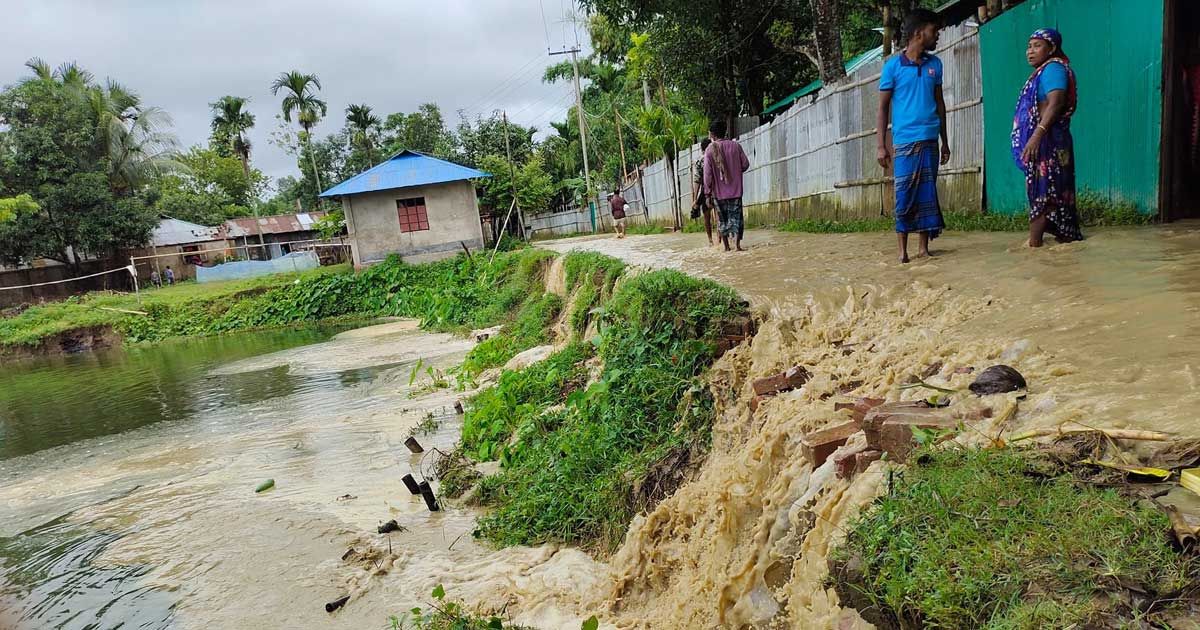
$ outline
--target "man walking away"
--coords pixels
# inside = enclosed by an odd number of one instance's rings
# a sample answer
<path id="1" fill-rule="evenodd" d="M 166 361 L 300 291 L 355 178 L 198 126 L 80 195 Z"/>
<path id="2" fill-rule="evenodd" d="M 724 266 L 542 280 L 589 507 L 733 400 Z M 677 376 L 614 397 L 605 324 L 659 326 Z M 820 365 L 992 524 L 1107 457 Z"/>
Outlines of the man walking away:
<path id="1" fill-rule="evenodd" d="M 160 275 L 157 270 L 152 270 L 150 275 L 150 279 L 151 285 L 157 288 L 162 288 L 162 281 Z"/>
<path id="2" fill-rule="evenodd" d="M 693 179 L 692 206 L 691 218 L 695 219 L 702 216 L 705 229 L 710 245 L 716 245 L 713 235 L 713 214 L 711 200 L 704 190 L 704 154 L 712 142 L 711 138 L 706 137 L 701 142 L 701 157 L 694 165 Z"/>
<path id="3" fill-rule="evenodd" d="M 916 9 L 905 18 L 903 30 L 908 45 L 886 62 L 881 72 L 879 107 L 877 121 L 877 160 L 885 170 L 894 163 L 895 197 L 895 220 L 901 264 L 909 262 L 907 246 L 909 233 L 919 233 L 919 256 L 929 256 L 928 243 L 945 227 L 937 195 L 936 182 L 939 163 L 938 140 L 940 135 L 940 165 L 946 164 L 951 156 L 947 137 L 946 110 L 942 89 L 942 61 L 930 51 L 936 50 L 940 20 L 936 14 L 926 9 Z M 892 127 L 892 149 L 887 144 L 887 128 L 890 119 Z"/>
<path id="4" fill-rule="evenodd" d="M 620 193 L 621 192 L 609 193 L 610 208 L 614 223 L 614 228 L 617 238 L 625 238 L 626 214 L 629 205 Z"/>
<path id="5" fill-rule="evenodd" d="M 166 266 L 164 273 L 166 282 L 169 287 L 175 283 L 175 276 L 174 272 L 170 266 Z"/>
<path id="6" fill-rule="evenodd" d="M 745 251 L 741 246 L 744 228 L 742 200 L 744 172 L 749 169 L 749 161 L 743 149 L 736 141 L 727 139 L 727 128 L 724 120 L 712 120 L 709 127 L 711 144 L 705 152 L 703 169 L 704 191 L 716 202 L 721 239 L 726 251 L 730 251 L 729 238 L 736 239 L 736 251 Z"/>

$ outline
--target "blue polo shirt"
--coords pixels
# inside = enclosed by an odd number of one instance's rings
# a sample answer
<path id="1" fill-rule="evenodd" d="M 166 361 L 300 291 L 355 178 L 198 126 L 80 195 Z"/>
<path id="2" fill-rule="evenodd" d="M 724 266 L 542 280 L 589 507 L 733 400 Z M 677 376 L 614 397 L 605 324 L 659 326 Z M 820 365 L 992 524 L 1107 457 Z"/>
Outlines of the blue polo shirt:
<path id="1" fill-rule="evenodd" d="M 943 69 L 941 60 L 936 55 L 924 54 L 919 63 L 913 63 L 902 51 L 886 61 L 882 69 L 879 90 L 892 92 L 891 120 L 894 146 L 917 142 L 938 139 L 941 124 L 937 112 L 934 87 L 942 85 Z"/>

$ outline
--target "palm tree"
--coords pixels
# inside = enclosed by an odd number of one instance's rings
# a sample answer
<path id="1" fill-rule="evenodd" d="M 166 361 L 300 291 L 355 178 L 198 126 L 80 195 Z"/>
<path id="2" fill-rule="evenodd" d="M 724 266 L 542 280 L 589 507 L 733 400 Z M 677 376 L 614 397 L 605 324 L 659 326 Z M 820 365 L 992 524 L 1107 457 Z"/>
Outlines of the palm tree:
<path id="1" fill-rule="evenodd" d="M 210 104 L 213 118 L 211 123 L 214 140 L 222 144 L 227 144 L 233 154 L 242 161 L 244 172 L 248 182 L 250 177 L 249 158 L 252 144 L 246 137 L 246 133 L 255 123 L 255 116 L 246 110 L 249 99 L 235 96 L 223 96 L 217 101 Z"/>
<path id="2" fill-rule="evenodd" d="M 371 131 L 383 122 L 372 113 L 372 108 L 365 104 L 351 104 L 346 109 L 346 122 L 354 132 L 354 141 L 360 144 L 365 150 L 370 165 L 374 167 L 373 146 L 371 139 Z"/>
<path id="3" fill-rule="evenodd" d="M 309 154 L 318 191 L 322 187 L 317 167 L 310 143 L 311 128 L 327 113 L 327 104 L 316 95 L 316 90 L 322 89 L 317 75 L 301 73 L 294 70 L 280 75 L 271 85 L 272 94 L 277 95 L 281 89 L 287 92 L 281 103 L 284 120 L 291 123 L 293 112 L 297 117 L 297 121 L 302 129 L 302 139 Z"/>
<path id="4" fill-rule="evenodd" d="M 127 119 L 114 118 L 108 126 L 105 143 L 109 164 L 109 174 L 112 187 L 119 194 L 132 191 L 152 181 L 164 173 L 182 169 L 177 159 L 179 144 L 177 138 L 167 130 L 171 127 L 171 119 L 165 111 L 155 107 L 144 107 L 128 115 Z"/>

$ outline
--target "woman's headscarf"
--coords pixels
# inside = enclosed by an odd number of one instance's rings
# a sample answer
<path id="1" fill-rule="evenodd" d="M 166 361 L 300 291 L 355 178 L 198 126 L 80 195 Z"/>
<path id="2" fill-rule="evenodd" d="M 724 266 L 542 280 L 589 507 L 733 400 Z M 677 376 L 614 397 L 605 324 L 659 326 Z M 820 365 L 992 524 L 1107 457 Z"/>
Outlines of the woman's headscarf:
<path id="1" fill-rule="evenodd" d="M 1056 29 L 1044 28 L 1034 32 L 1029 38 L 1043 40 L 1053 45 L 1055 49 L 1050 58 L 1033 72 L 1021 92 L 1016 108 L 1011 139 L 1011 145 L 1013 158 L 1019 168 L 1024 171 L 1028 166 L 1021 161 L 1020 155 L 1040 122 L 1040 115 L 1037 98 L 1038 88 L 1042 73 L 1050 63 L 1061 63 L 1067 70 L 1068 80 L 1066 109 L 1055 125 L 1067 128 L 1077 105 L 1077 87 L 1074 73 L 1070 66 L 1070 59 L 1062 50 L 1062 36 Z"/>
<path id="2" fill-rule="evenodd" d="M 1056 29 L 1050 28 L 1037 29 L 1028 39 L 1038 39 L 1043 40 L 1053 45 L 1055 49 L 1051 56 L 1061 58 L 1069 62 L 1069 58 L 1065 53 L 1062 46 L 1063 40 L 1062 35 Z"/>

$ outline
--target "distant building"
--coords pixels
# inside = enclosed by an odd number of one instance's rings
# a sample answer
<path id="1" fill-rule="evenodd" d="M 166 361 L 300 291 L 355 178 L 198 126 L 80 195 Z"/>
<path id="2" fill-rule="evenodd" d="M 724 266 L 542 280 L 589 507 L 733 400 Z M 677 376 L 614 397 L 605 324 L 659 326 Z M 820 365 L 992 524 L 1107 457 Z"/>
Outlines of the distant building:
<path id="1" fill-rule="evenodd" d="M 476 195 L 472 179 L 490 176 L 483 172 L 412 151 L 404 151 L 375 166 L 323 192 L 322 197 L 339 199 L 343 206 L 355 266 L 360 267 L 384 260 L 391 254 L 398 254 L 407 262 L 424 262 L 453 256 L 465 246 L 473 250 L 484 248 L 484 241 Z"/>
<path id="2" fill-rule="evenodd" d="M 309 212 L 261 217 L 246 217 L 227 220 L 223 226 L 228 237 L 238 245 L 247 246 L 247 249 L 239 250 L 244 254 L 248 250 L 252 259 L 265 260 L 274 259 L 292 252 L 298 248 L 305 249 L 299 242 L 318 240 L 322 238 L 313 225 L 325 216 L 326 212 Z M 259 235 L 266 247 L 253 247 L 260 243 Z"/>
<path id="3" fill-rule="evenodd" d="M 164 216 L 151 234 L 149 246 L 130 251 L 130 256 L 153 256 L 155 257 L 136 261 L 139 280 L 147 281 L 152 270 L 164 271 L 167 266 L 172 267 L 177 281 L 195 277 L 194 266 L 212 261 L 223 261 L 227 255 L 233 255 L 227 250 L 228 244 L 225 226 L 210 227 Z"/>

